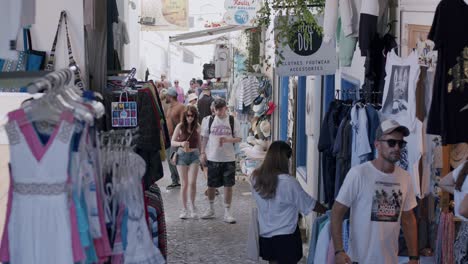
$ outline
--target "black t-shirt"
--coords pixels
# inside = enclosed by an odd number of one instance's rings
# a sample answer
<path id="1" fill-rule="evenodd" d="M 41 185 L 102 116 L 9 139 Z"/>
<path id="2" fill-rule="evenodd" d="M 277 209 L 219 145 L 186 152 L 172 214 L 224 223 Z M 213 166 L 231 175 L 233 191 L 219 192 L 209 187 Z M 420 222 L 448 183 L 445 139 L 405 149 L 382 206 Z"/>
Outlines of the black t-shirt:
<path id="1" fill-rule="evenodd" d="M 429 115 L 428 126 L 427 133 L 432 134 L 441 135 L 443 144 L 453 144 L 463 142 L 468 142 L 468 30 L 468 5 L 462 0 L 442 0 L 439 4 L 436 11 L 432 27 L 429 34 L 428 38 L 434 41 L 438 56 L 431 108 Z"/>
<path id="2" fill-rule="evenodd" d="M 204 117 L 211 115 L 211 105 L 214 100 L 212 96 L 205 95 L 198 101 L 198 105 L 199 119 L 200 125 Z"/>

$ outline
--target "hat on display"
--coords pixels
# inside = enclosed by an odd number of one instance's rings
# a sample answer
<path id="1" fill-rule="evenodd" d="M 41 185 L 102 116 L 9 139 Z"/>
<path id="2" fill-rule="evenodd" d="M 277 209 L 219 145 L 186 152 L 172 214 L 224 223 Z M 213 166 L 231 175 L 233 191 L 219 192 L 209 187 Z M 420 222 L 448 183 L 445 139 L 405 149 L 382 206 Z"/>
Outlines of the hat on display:
<path id="1" fill-rule="evenodd" d="M 276 104 L 272 101 L 271 100 L 268 104 L 268 109 L 266 113 L 266 115 L 271 115 L 274 111 L 276 107 Z"/>
<path id="2" fill-rule="evenodd" d="M 454 168 L 456 168 L 463 163 L 468 160 L 468 144 L 466 143 L 459 143 L 451 146 L 450 155 L 450 165 Z"/>
<path id="3" fill-rule="evenodd" d="M 395 131 L 401 132 L 404 136 L 405 137 L 407 137 L 410 133 L 408 128 L 399 124 L 397 121 L 391 119 L 387 119 L 381 123 L 377 129 L 376 134 L 376 139 L 380 139 L 383 135 L 389 134 Z"/>
<path id="4" fill-rule="evenodd" d="M 188 102 L 190 102 L 199 98 L 198 97 L 195 93 L 190 93 L 192 94 L 189 94 L 187 98 Z"/>
<path id="5" fill-rule="evenodd" d="M 259 117 L 253 117 L 251 120 L 251 129 L 254 134 L 255 135 L 257 128 L 257 123 L 259 119 Z"/>
<path id="6" fill-rule="evenodd" d="M 248 144 L 254 145 L 255 143 L 256 145 L 256 140 L 254 136 L 248 136 L 246 140 Z"/>
<path id="7" fill-rule="evenodd" d="M 245 150 L 250 148 L 253 146 L 248 143 L 244 142 L 243 142 L 239 144 L 239 147 L 240 151 L 244 152 Z"/>
<path id="8" fill-rule="evenodd" d="M 260 123 L 262 122 L 258 122 L 257 126 L 256 127 L 256 132 L 254 132 L 254 134 L 257 140 L 258 139 L 263 139 L 261 140 L 265 139 L 265 136 L 262 131 L 260 127 Z"/>
<path id="9" fill-rule="evenodd" d="M 177 91 L 173 88 L 169 88 L 167 91 L 167 95 L 174 97 L 177 97 L 178 95 Z"/>
<path id="10" fill-rule="evenodd" d="M 263 147 L 259 145 L 254 145 L 254 146 L 250 148 L 245 150 L 245 153 L 248 158 L 253 159 L 264 159 L 266 154 L 266 151 L 264 151 Z"/>
<path id="11" fill-rule="evenodd" d="M 255 145 L 263 146 L 261 147 L 266 151 L 268 149 L 269 145 L 269 141 L 264 139 L 255 139 Z"/>
<path id="12" fill-rule="evenodd" d="M 252 108 L 255 113 L 255 116 L 258 117 L 259 117 L 265 114 L 268 109 L 268 108 L 267 104 L 263 101 L 263 102 L 257 105 L 254 104 Z"/>
<path id="13" fill-rule="evenodd" d="M 260 125 L 259 126 L 259 127 L 261 131 L 264 136 L 265 137 L 269 137 L 271 134 L 271 125 L 269 121 L 265 119 L 266 120 L 261 121 Z"/>
<path id="14" fill-rule="evenodd" d="M 262 103 L 262 102 L 264 98 L 261 94 L 259 97 L 258 95 L 258 97 L 254 99 L 253 103 L 254 105 L 258 105 L 258 104 Z"/>

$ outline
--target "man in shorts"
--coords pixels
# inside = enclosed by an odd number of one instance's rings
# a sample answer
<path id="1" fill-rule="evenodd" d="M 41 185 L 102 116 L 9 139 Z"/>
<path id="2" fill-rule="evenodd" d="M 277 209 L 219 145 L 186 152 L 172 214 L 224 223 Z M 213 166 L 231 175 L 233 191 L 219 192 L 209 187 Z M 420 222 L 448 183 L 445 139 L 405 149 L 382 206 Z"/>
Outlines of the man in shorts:
<path id="1" fill-rule="evenodd" d="M 240 123 L 227 113 L 227 105 L 225 99 L 216 99 L 214 102 L 215 112 L 215 116 L 203 124 L 201 130 L 202 141 L 201 148 L 200 161 L 207 164 L 208 172 L 208 191 L 209 207 L 201 219 L 209 219 L 215 217 L 214 206 L 215 192 L 218 187 L 224 186 L 224 206 L 225 208 L 224 221 L 228 223 L 235 223 L 236 221 L 231 212 L 231 206 L 233 187 L 235 184 L 235 166 L 236 160 L 234 144 L 241 142 L 240 133 Z"/>

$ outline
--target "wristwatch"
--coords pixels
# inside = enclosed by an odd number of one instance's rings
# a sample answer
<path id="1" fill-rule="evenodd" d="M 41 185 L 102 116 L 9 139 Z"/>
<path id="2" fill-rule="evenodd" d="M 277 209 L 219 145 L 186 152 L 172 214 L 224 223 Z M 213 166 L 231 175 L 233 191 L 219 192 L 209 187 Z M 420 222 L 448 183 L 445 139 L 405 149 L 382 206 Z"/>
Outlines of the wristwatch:
<path id="1" fill-rule="evenodd" d="M 409 256 L 409 260 L 420 260 L 420 257 L 418 256 Z"/>

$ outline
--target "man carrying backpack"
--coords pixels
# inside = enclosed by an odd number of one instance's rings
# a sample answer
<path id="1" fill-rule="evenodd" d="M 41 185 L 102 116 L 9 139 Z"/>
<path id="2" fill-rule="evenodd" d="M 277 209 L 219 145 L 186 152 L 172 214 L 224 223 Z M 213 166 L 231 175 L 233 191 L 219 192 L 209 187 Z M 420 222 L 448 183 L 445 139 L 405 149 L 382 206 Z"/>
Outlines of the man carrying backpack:
<path id="1" fill-rule="evenodd" d="M 209 207 L 201 219 L 209 219 L 215 217 L 214 207 L 215 191 L 218 187 L 224 186 L 224 204 L 225 208 L 224 221 L 228 223 L 235 223 L 236 221 L 231 212 L 232 188 L 235 184 L 236 161 L 234 143 L 241 142 L 240 133 L 240 123 L 227 113 L 227 105 L 225 99 L 216 99 L 214 102 L 215 112 L 215 116 L 209 118 L 209 121 L 203 123 L 201 131 L 202 141 L 201 148 L 200 161 L 208 166 L 208 191 Z"/>

